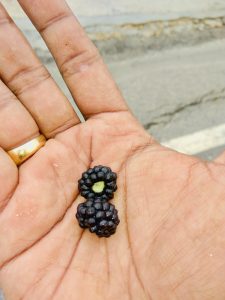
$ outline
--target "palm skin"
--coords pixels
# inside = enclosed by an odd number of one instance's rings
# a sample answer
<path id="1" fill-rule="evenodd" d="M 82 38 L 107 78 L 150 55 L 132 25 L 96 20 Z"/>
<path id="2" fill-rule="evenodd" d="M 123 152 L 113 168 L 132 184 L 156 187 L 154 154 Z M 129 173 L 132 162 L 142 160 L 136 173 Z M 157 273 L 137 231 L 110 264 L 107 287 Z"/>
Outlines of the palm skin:
<path id="1" fill-rule="evenodd" d="M 118 112 L 99 115 L 58 135 L 55 139 L 49 140 L 46 145 L 20 168 L 19 177 L 19 184 L 0 217 L 1 229 L 8 233 L 1 240 L 1 264 L 0 281 L 7 299 L 148 299 L 224 299 L 225 289 L 223 282 L 225 259 L 223 251 L 225 244 L 224 217 L 225 209 L 224 197 L 225 171 L 223 164 L 208 163 L 172 151 L 155 143 L 128 112 Z M 100 163 L 111 167 L 118 175 L 118 190 L 113 201 L 118 209 L 121 221 L 116 234 L 108 239 L 101 239 L 90 233 L 79 228 L 75 218 L 76 207 L 83 199 L 78 195 L 77 182 L 83 172 L 89 167 Z"/>

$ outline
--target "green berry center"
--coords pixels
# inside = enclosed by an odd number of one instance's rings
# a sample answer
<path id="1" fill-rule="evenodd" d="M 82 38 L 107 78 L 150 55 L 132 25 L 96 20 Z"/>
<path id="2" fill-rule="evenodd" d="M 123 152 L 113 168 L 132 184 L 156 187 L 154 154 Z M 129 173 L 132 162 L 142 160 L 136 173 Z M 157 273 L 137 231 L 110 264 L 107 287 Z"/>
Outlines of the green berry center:
<path id="1" fill-rule="evenodd" d="M 100 182 L 96 182 L 92 187 L 92 190 L 96 193 L 100 193 L 104 190 L 105 184 L 105 182 L 103 181 L 98 181 Z"/>

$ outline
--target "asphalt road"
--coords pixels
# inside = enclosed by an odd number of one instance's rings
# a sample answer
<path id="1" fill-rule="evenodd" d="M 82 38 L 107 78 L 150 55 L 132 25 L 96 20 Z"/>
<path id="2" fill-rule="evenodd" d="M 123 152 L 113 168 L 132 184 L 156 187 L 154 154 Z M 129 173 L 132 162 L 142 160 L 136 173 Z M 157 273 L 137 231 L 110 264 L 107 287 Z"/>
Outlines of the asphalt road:
<path id="1" fill-rule="evenodd" d="M 173 19 L 181 17 L 211 17 L 224 15 L 225 9 L 225 4 L 224 0 L 200 0 L 196 1 L 190 0 L 146 0 L 107 0 L 95 1 L 93 6 L 93 0 L 67 0 L 67 2 L 74 12 L 79 17 L 83 20 L 84 16 L 89 24 L 98 23 L 103 23 L 105 24 L 117 22 L 121 19 L 121 22 L 146 20 Z M 2 3 L 13 17 L 23 17 L 24 15 L 16 0 L 1 0 Z"/>
<path id="2" fill-rule="evenodd" d="M 176 139 L 175 145 L 173 142 L 173 147 L 187 153 L 186 149 L 182 149 L 179 138 L 184 138 L 187 134 L 191 144 L 190 135 L 198 131 L 204 138 L 204 130 L 210 128 L 215 127 L 224 123 L 225 107 L 225 39 L 223 40 L 217 40 L 190 47 L 177 47 L 173 49 L 160 51 L 149 51 L 142 55 L 134 57 L 129 57 L 129 52 L 126 59 L 121 60 L 119 56 L 117 61 L 111 62 L 110 56 L 106 57 L 108 66 L 133 112 L 147 130 L 156 138 L 160 141 L 166 144 L 170 144 L 170 140 Z M 203 138 L 199 147 L 196 146 L 191 154 L 199 155 L 207 159 L 211 159 L 217 155 L 222 149 L 221 141 L 224 136 L 224 145 L 225 143 L 225 131 L 218 132 L 216 128 L 216 135 L 220 134 L 220 144 L 215 140 L 212 145 L 211 141 L 215 133 L 214 131 L 208 133 L 206 139 Z M 49 63 L 47 66 L 62 89 L 71 98 L 64 84 L 53 63 Z"/>

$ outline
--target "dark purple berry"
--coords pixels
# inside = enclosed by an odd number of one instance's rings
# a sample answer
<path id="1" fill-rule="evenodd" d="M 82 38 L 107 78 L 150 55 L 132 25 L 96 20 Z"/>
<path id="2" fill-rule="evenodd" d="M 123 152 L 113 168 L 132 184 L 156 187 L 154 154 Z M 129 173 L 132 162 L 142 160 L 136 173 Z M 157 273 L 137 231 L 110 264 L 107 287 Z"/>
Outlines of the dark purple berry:
<path id="1" fill-rule="evenodd" d="M 99 199 L 103 202 L 108 201 L 114 197 L 114 193 L 117 189 L 116 180 L 117 180 L 117 176 L 109 167 L 103 166 L 96 166 L 94 167 L 89 169 L 85 172 L 82 174 L 82 178 L 78 181 L 78 186 L 81 196 L 82 196 L 87 199 L 95 200 Z"/>
<path id="2" fill-rule="evenodd" d="M 78 221 L 81 228 L 89 228 L 89 232 L 96 233 L 100 237 L 109 237 L 116 232 L 117 225 L 119 224 L 118 212 L 113 204 L 106 202 L 98 202 L 89 200 L 84 203 L 78 205 L 76 217 Z"/>

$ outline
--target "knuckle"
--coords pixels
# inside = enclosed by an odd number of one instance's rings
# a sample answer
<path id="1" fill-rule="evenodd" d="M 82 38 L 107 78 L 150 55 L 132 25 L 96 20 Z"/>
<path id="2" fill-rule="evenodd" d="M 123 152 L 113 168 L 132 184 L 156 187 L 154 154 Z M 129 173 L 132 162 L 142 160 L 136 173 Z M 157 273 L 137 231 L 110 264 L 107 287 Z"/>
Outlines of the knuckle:
<path id="1" fill-rule="evenodd" d="M 13 23 L 12 19 L 10 17 L 6 17 L 2 18 L 0 16 L 0 26 L 4 25 L 8 25 Z"/>
<path id="2" fill-rule="evenodd" d="M 50 130 L 46 132 L 45 133 L 46 137 L 49 138 L 54 138 L 54 137 L 62 132 L 63 132 L 76 125 L 77 124 L 77 120 L 75 116 L 75 113 L 74 116 L 60 123 L 61 124 L 57 126 Z"/>
<path id="3" fill-rule="evenodd" d="M 13 24 L 13 20 L 12 19 L 5 11 L 0 2 L 0 26 L 2 25 L 6 25 Z"/>
<path id="4" fill-rule="evenodd" d="M 66 60 L 61 64 L 60 69 L 61 72 L 64 77 L 69 77 L 76 74 L 83 73 L 84 73 L 89 70 L 91 66 L 92 66 L 96 63 L 101 60 L 101 57 L 97 49 L 93 49 L 91 50 L 81 51 L 80 53 L 76 53 L 72 55 Z"/>
<path id="5" fill-rule="evenodd" d="M 45 67 L 41 65 L 37 65 L 39 66 L 26 66 L 21 68 L 11 76 L 12 77 L 6 81 L 8 82 L 6 82 L 8 86 L 16 96 L 20 95 L 29 89 L 34 88 L 41 83 L 51 77 L 49 73 Z"/>
<path id="6" fill-rule="evenodd" d="M 53 25 L 57 24 L 58 23 L 64 22 L 66 20 L 71 17 L 71 14 L 67 12 L 61 12 L 55 15 L 50 18 L 45 22 L 38 28 L 38 31 L 43 34 L 44 32 L 45 34 L 45 31 Z"/>

